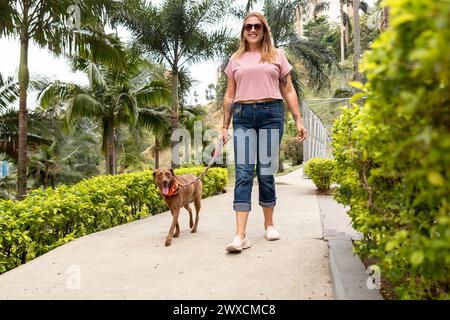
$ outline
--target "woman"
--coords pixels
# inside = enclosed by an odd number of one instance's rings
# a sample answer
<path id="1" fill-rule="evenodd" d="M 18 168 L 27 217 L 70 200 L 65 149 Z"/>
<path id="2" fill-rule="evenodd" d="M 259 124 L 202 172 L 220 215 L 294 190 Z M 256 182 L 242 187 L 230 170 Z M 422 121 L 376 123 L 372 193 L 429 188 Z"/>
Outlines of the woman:
<path id="1" fill-rule="evenodd" d="M 244 19 L 241 34 L 240 48 L 231 58 L 225 70 L 227 77 L 227 87 L 224 99 L 224 114 L 221 138 L 227 143 L 227 130 L 233 117 L 233 126 L 234 153 L 236 178 L 233 207 L 236 212 L 237 231 L 233 241 L 225 248 L 229 252 L 238 252 L 251 246 L 246 236 L 246 228 L 248 216 L 251 209 L 251 193 L 252 189 L 255 161 L 259 187 L 259 203 L 262 207 L 265 220 L 265 237 L 269 240 L 277 240 L 281 238 L 273 223 L 273 213 L 276 202 L 274 176 L 277 167 L 279 146 L 283 132 L 284 118 L 283 97 L 286 101 L 295 120 L 299 141 L 306 140 L 306 131 L 299 110 L 297 95 L 293 87 L 290 74 L 292 67 L 287 60 L 283 51 L 275 48 L 267 21 L 263 15 L 257 12 L 251 12 Z M 269 161 L 263 161 L 267 154 Z"/>

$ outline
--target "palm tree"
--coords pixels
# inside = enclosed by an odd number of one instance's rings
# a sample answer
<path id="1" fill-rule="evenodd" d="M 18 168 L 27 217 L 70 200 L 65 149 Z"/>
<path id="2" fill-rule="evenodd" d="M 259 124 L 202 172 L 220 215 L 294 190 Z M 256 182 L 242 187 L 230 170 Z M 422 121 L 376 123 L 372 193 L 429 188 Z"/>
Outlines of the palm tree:
<path id="1" fill-rule="evenodd" d="M 385 5 L 381 8 L 381 0 L 377 0 L 376 4 L 375 2 L 376 7 L 380 8 L 381 12 L 382 12 L 382 21 L 380 26 L 379 27 L 379 31 L 381 32 L 385 30 L 389 27 L 390 14 L 390 10 L 389 6 Z"/>
<path id="2" fill-rule="evenodd" d="M 297 3 L 296 15 L 297 33 L 301 36 L 303 33 L 303 16 L 312 14 L 313 18 L 316 19 L 318 15 L 329 8 L 329 1 L 312 0 L 314 1 L 308 0 L 302 0 Z"/>
<path id="3" fill-rule="evenodd" d="M 61 121 L 60 129 L 63 134 L 63 138 L 57 144 L 45 145 L 47 152 L 39 150 L 37 157 L 43 160 L 39 162 L 53 161 L 52 168 L 52 172 L 54 185 L 63 184 L 73 184 L 78 182 L 85 178 L 94 176 L 100 173 L 97 167 L 101 160 L 101 151 L 99 147 L 101 141 L 98 128 L 99 126 L 88 119 L 84 118 L 75 122 L 73 126 L 69 128 L 66 121 Z M 64 120 L 64 114 L 54 110 L 48 109 L 44 110 L 40 109 L 39 111 L 52 117 Z M 30 162 L 29 170 L 32 171 L 33 161 Z M 45 181 L 41 178 L 41 182 Z"/>
<path id="4" fill-rule="evenodd" d="M 18 199 L 22 199 L 26 193 L 27 165 L 27 106 L 26 101 L 29 82 L 28 55 L 28 50 L 30 39 L 41 47 L 46 48 L 58 55 L 74 50 L 85 56 L 91 56 L 100 61 L 111 63 L 118 65 L 121 60 L 121 55 L 117 50 L 113 50 L 114 40 L 104 35 L 102 28 L 105 21 L 107 11 L 114 8 L 114 0 L 87 0 L 83 1 L 63 0 L 47 0 L 43 1 L 21 0 L 0 1 L 0 36 L 9 36 L 20 39 L 20 60 L 18 76 L 19 84 L 19 136 L 17 178 L 18 176 Z M 82 32 L 73 29 L 68 25 L 67 9 L 75 3 L 80 11 L 80 22 L 83 26 Z"/>
<path id="5" fill-rule="evenodd" d="M 212 57 L 221 52 L 228 37 L 226 29 L 221 29 L 217 31 L 207 31 L 205 27 L 214 26 L 223 16 L 228 5 L 225 0 L 202 0 L 197 2 L 181 0 L 165 0 L 161 6 L 157 7 L 143 0 L 127 0 L 123 6 L 123 10 L 117 20 L 130 30 L 137 44 L 147 52 L 155 57 L 160 61 L 164 61 L 171 69 L 172 83 L 171 121 L 172 131 L 179 127 L 179 71 L 185 65 L 189 65 Z M 172 160 L 172 167 L 178 167 L 178 161 Z M 173 149 L 177 141 L 172 141 L 171 145 Z"/>
<path id="6" fill-rule="evenodd" d="M 50 145 L 45 145 L 41 146 L 38 152 L 30 158 L 28 172 L 28 178 L 32 178 L 35 180 L 33 187 L 34 189 L 42 185 L 45 190 L 51 183 L 51 187 L 55 188 L 56 184 L 56 177 L 58 170 L 59 158 L 58 160 L 59 152 L 58 144 L 54 143 Z"/>
<path id="7" fill-rule="evenodd" d="M 16 181 L 15 177 L 12 176 L 14 175 L 9 175 L 0 178 L 0 199 L 5 199 L 9 200 L 14 198 L 13 194 L 16 189 Z"/>
<path id="8" fill-rule="evenodd" d="M 46 118 L 37 112 L 32 112 L 28 113 L 27 130 L 27 150 L 32 151 L 36 151 L 42 144 L 49 144 L 60 139 L 61 137 L 58 128 L 55 124 L 53 119 Z M 19 157 L 18 143 L 19 139 L 19 126 L 18 128 L 19 111 L 12 109 L 7 109 L 0 114 L 0 152 L 7 160 L 17 164 Z"/>
<path id="9" fill-rule="evenodd" d="M 354 0 L 340 0 L 340 10 L 341 16 L 340 20 L 341 38 L 341 65 L 345 60 L 345 50 L 348 49 L 349 43 L 350 42 L 351 24 L 350 12 L 353 12 L 353 17 L 355 13 L 358 14 L 358 21 L 359 19 L 359 11 L 354 9 L 356 7 L 363 11 L 364 13 L 368 12 L 369 7 L 368 3 L 362 0 L 358 1 L 359 5 L 355 5 Z M 347 7 L 346 13 L 344 10 L 344 3 Z"/>
<path id="10" fill-rule="evenodd" d="M 0 153 L 13 163 L 18 163 L 19 153 L 18 149 L 19 143 L 19 112 L 10 106 L 16 102 L 19 96 L 19 82 L 12 76 L 6 77 L 0 73 Z M 27 127 L 27 147 L 31 150 L 37 149 L 39 145 L 53 140 L 54 137 L 60 137 L 56 127 L 52 120 L 48 117 L 42 115 L 37 112 L 31 112 L 28 116 Z M 29 85 L 29 89 L 35 91 L 41 89 L 46 80 L 42 78 L 30 79 Z"/>
<path id="11" fill-rule="evenodd" d="M 77 68 L 83 68 L 88 75 L 90 87 L 82 87 L 75 84 L 56 81 L 48 85 L 38 96 L 44 109 L 59 100 L 66 101 L 66 121 L 71 124 L 75 119 L 86 118 L 94 119 L 99 122 L 102 130 L 102 147 L 106 160 L 106 173 L 116 175 L 116 158 L 117 128 L 122 125 L 130 126 L 132 134 L 139 136 L 142 128 L 154 129 L 162 125 L 164 115 L 152 107 L 169 102 L 170 93 L 165 81 L 152 78 L 151 66 L 133 53 L 129 53 L 127 57 L 129 62 L 126 71 L 97 66 L 91 61 L 79 60 Z"/>
<path id="12" fill-rule="evenodd" d="M 302 20 L 302 15 L 312 13 L 313 18 L 317 18 L 318 15 L 329 8 L 329 1 L 315 0 L 294 0 L 289 3 L 295 8 L 296 12 L 296 21 L 297 27 L 296 31 L 299 36 L 303 35 L 302 34 L 302 26 L 301 28 Z M 240 19 L 243 19 L 246 15 L 248 13 L 253 10 L 254 5 L 261 0 L 247 0 L 245 7 L 237 8 L 231 12 Z M 265 7 L 271 2 L 267 0 L 264 0 Z"/>
<path id="13" fill-rule="evenodd" d="M 156 109 L 163 115 L 166 115 L 162 119 L 163 125 L 156 129 L 150 130 L 155 137 L 155 145 L 151 150 L 153 151 L 155 159 L 155 169 L 160 167 L 159 155 L 161 151 L 171 146 L 171 136 L 170 113 L 170 108 L 165 106 L 161 106 Z M 180 126 L 184 128 L 189 132 L 191 137 L 195 136 L 194 135 L 194 125 L 195 121 L 202 120 L 206 113 L 203 107 L 198 106 L 194 106 L 184 105 L 180 110 Z M 205 130 L 209 128 L 201 127 Z M 205 144 L 206 147 L 206 141 Z"/>
<path id="14" fill-rule="evenodd" d="M 156 110 L 162 114 L 166 116 L 161 118 L 163 119 L 162 126 L 153 129 L 152 132 L 155 138 L 155 144 L 153 148 L 154 158 L 155 160 L 154 169 L 158 169 L 160 166 L 160 151 L 165 149 L 171 147 L 171 126 L 170 119 L 171 121 L 170 107 L 163 106 L 159 106 Z"/>
<path id="15" fill-rule="evenodd" d="M 19 87 L 18 82 L 14 80 L 14 78 L 10 76 L 5 78 L 1 73 L 0 76 L 0 111 L 6 109 L 15 101 L 16 101 L 19 96 Z"/>
<path id="16" fill-rule="evenodd" d="M 341 64 L 344 64 L 345 58 L 345 38 L 346 40 L 345 33 L 345 17 L 346 17 L 343 7 L 344 9 L 344 0 L 340 0 L 340 15 L 341 13 L 340 20 L 340 36 L 341 56 Z"/>

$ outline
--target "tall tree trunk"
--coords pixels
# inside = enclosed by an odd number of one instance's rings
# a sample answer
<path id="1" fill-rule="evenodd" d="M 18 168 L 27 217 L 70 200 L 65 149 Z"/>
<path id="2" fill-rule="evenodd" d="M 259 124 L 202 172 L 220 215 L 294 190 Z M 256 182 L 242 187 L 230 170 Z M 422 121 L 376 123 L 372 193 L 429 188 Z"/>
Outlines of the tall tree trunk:
<path id="1" fill-rule="evenodd" d="M 114 125 L 112 127 L 112 146 L 110 158 L 111 160 L 110 164 L 111 168 L 112 175 L 116 175 L 117 174 L 116 159 L 117 158 L 116 151 L 117 141 L 116 129 Z"/>
<path id="2" fill-rule="evenodd" d="M 45 168 L 44 181 L 44 190 L 48 188 L 49 174 L 49 169 L 50 169 L 46 164 Z"/>
<path id="3" fill-rule="evenodd" d="M 390 10 L 388 6 L 385 6 L 383 9 L 383 28 L 381 29 L 386 30 L 389 26 L 390 14 Z"/>
<path id="4" fill-rule="evenodd" d="M 296 10 L 296 14 L 295 29 L 298 36 L 302 36 L 303 34 L 303 28 L 302 13 L 301 6 L 299 5 L 297 5 Z"/>
<path id="5" fill-rule="evenodd" d="M 354 22 L 354 50 L 353 65 L 354 69 L 353 80 L 357 81 L 361 81 L 361 76 L 359 72 L 359 62 L 361 54 L 360 33 L 359 11 L 360 0 L 353 0 L 354 2 L 354 7 L 355 9 L 353 14 Z"/>
<path id="6" fill-rule="evenodd" d="M 354 12 L 354 8 L 356 8 L 355 3 L 351 1 L 348 0 L 347 3 L 347 13 L 350 19 L 351 17 L 352 19 Z"/>
<path id="7" fill-rule="evenodd" d="M 125 173 L 126 167 L 126 154 L 125 149 L 123 141 L 121 144 L 122 148 L 122 159 L 119 171 L 120 174 Z"/>
<path id="8" fill-rule="evenodd" d="M 340 36 L 341 54 L 341 64 L 343 64 L 345 60 L 345 42 L 344 23 L 344 19 L 343 0 L 340 0 L 340 11 L 341 15 L 340 24 Z"/>
<path id="9" fill-rule="evenodd" d="M 172 133 L 178 129 L 179 123 L 178 108 L 179 110 L 179 99 L 178 90 L 179 80 L 178 67 L 174 66 L 172 72 L 172 102 L 171 119 Z M 171 149 L 172 153 L 171 162 L 171 168 L 179 168 L 179 154 L 173 155 L 173 151 L 178 143 L 178 141 L 171 141 Z M 177 157 L 177 161 L 173 158 L 173 156 Z"/>
<path id="10" fill-rule="evenodd" d="M 115 156 L 115 130 L 114 125 L 112 121 L 108 124 L 107 137 L 107 148 L 106 153 L 107 162 L 106 160 L 107 170 L 107 174 L 114 175 L 115 175 L 116 171 Z"/>
<path id="11" fill-rule="evenodd" d="M 346 10 L 347 17 L 345 27 L 345 44 L 347 52 L 348 52 L 349 43 L 350 37 L 350 18 L 351 20 L 350 13 L 350 5 L 349 1 L 347 1 Z"/>
<path id="12" fill-rule="evenodd" d="M 160 142 L 158 138 L 156 136 L 155 138 L 155 169 L 159 169 L 159 158 L 160 146 Z"/>
<path id="13" fill-rule="evenodd" d="M 20 200 L 24 198 L 27 192 L 27 93 L 29 82 L 28 55 L 29 38 L 28 29 L 28 12 L 30 4 L 27 0 L 23 4 L 23 15 L 22 28 L 20 38 L 21 48 L 20 46 L 19 79 L 19 127 L 18 150 L 17 179 L 17 199 Z"/>

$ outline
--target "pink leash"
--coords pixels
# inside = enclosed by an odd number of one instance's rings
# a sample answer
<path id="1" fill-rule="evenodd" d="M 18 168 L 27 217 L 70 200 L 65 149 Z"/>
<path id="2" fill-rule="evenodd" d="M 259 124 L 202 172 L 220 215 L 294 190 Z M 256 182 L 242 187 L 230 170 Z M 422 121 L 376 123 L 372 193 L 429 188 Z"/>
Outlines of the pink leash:
<path id="1" fill-rule="evenodd" d="M 222 140 L 216 148 L 212 157 L 208 165 L 207 166 L 199 176 L 193 181 L 187 184 L 183 184 L 179 183 L 179 185 L 183 186 L 187 186 L 194 183 L 199 180 L 203 177 L 214 162 L 217 158 L 218 157 L 221 150 L 224 145 L 224 141 Z"/>

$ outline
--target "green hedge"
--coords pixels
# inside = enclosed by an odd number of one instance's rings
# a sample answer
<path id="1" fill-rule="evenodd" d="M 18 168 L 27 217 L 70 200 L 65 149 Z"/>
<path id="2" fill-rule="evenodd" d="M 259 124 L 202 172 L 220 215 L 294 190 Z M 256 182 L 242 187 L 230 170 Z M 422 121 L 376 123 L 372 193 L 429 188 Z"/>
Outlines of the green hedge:
<path id="1" fill-rule="evenodd" d="M 334 160 L 325 158 L 312 158 L 307 161 L 304 166 L 306 175 L 311 178 L 313 182 L 321 193 L 329 191 L 331 184 L 333 180 L 334 164 Z"/>
<path id="2" fill-rule="evenodd" d="M 298 165 L 300 165 L 303 161 L 303 143 L 298 140 L 298 138 L 294 137 L 288 137 L 284 139 L 286 140 L 285 141 L 281 146 L 281 148 L 284 154 L 284 158 L 290 160 L 293 166 Z"/>
<path id="3" fill-rule="evenodd" d="M 168 210 L 160 195 L 153 181 L 152 170 L 142 172 L 110 176 L 100 176 L 84 180 L 77 184 L 70 186 L 62 186 L 56 189 L 49 188 L 45 191 L 34 191 L 22 201 L 18 202 L 9 200 L 0 202 L 0 273 L 4 272 L 13 268 L 49 251 L 58 246 L 81 236 L 106 229 L 150 215 L 157 214 Z M 210 168 L 203 178 L 203 198 L 222 192 L 227 184 L 227 170 L 222 168 Z M 177 175 L 192 173 L 198 176 L 203 171 L 204 167 L 174 169 Z"/>
<path id="4" fill-rule="evenodd" d="M 352 109 L 344 109 L 344 113 L 334 126 L 333 133 L 334 156 L 336 161 L 336 179 L 339 186 L 335 196 L 338 201 L 349 206 L 354 228 L 364 234 L 364 239 L 357 245 L 357 250 L 362 256 L 378 259 L 382 275 L 392 283 L 399 299 L 449 299 L 450 283 L 450 162 L 450 132 L 448 127 L 450 122 L 450 7 L 448 1 L 430 1 L 403 0 L 386 2 L 391 11 L 391 27 L 373 44 L 372 49 L 364 58 L 362 70 L 367 72 L 369 82 L 363 86 L 354 84 L 363 91 L 352 100 L 367 96 L 365 104 L 362 108 L 354 104 Z"/>

